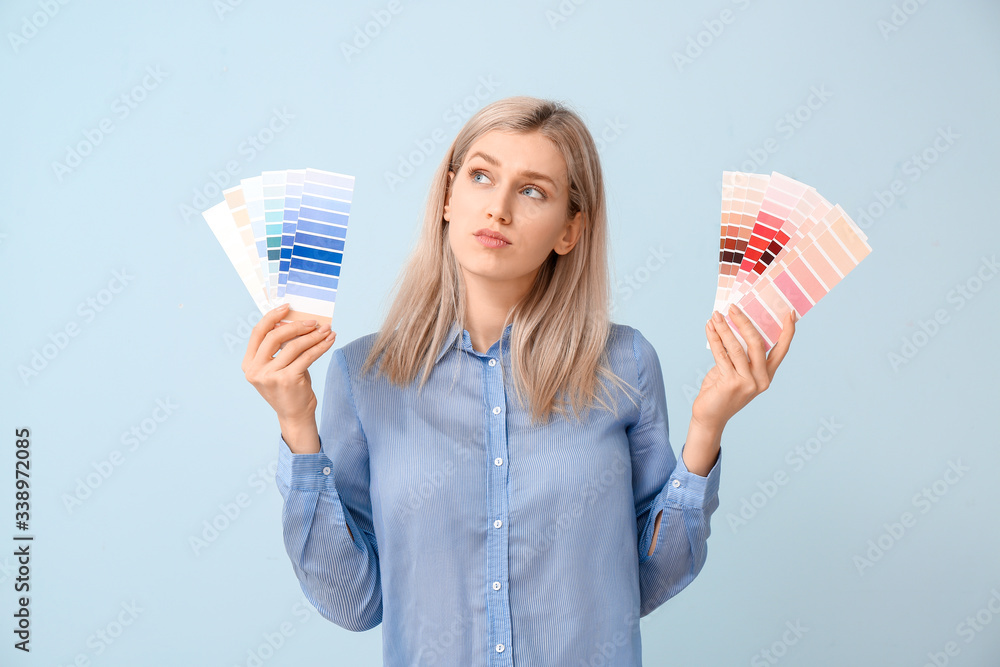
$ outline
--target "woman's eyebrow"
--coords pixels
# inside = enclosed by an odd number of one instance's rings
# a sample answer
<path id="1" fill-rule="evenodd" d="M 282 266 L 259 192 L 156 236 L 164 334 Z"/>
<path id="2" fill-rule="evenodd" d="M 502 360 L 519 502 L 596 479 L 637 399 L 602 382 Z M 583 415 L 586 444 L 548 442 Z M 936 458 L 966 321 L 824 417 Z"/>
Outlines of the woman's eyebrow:
<path id="1" fill-rule="evenodd" d="M 531 179 L 548 181 L 554 188 L 558 188 L 558 184 L 550 177 L 542 173 L 531 170 L 523 170 L 518 175 Z M 494 166 L 500 167 L 500 162 L 494 157 L 481 151 L 477 151 L 469 156 L 469 160 L 477 156 Z"/>

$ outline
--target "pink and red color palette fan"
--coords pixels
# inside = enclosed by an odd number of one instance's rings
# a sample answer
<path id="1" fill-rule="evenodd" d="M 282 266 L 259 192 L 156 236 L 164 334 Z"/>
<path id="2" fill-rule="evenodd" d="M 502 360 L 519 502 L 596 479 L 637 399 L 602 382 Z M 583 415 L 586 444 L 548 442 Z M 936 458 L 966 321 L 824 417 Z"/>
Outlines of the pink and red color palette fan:
<path id="1" fill-rule="evenodd" d="M 767 351 L 776 343 L 786 314 L 792 310 L 801 318 L 871 252 L 867 237 L 839 205 L 832 205 L 809 186 L 776 172 L 771 175 L 723 171 L 723 183 L 718 286 L 714 310 L 721 312 L 745 351 L 746 345 L 733 321 L 727 315 L 729 305 L 735 303 L 751 320 L 764 339 Z"/>

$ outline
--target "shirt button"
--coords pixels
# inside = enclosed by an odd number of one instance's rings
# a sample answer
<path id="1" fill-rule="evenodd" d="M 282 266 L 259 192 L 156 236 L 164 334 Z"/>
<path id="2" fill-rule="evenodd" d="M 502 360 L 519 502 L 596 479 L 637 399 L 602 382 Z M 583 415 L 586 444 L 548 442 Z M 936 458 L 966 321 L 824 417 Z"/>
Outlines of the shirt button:
<path id="1" fill-rule="evenodd" d="M 672 485 L 676 488 L 680 487 L 681 485 L 681 483 L 679 479 L 675 479 L 672 481 Z"/>
<path id="2" fill-rule="evenodd" d="M 493 583 L 493 588 L 494 590 L 498 590 L 502 587 L 501 586 L 500 582 L 496 581 L 494 582 Z"/>
<path id="3" fill-rule="evenodd" d="M 497 406 L 493 408 L 493 414 L 499 414 L 501 411 L 501 407 Z"/>
<path id="4" fill-rule="evenodd" d="M 490 359 L 489 361 L 489 365 L 491 366 L 495 366 L 496 364 L 496 359 Z"/>
<path id="5" fill-rule="evenodd" d="M 502 458 L 498 457 L 496 458 L 495 458 L 494 462 L 496 466 L 501 466 L 502 464 Z"/>
<path id="6" fill-rule="evenodd" d="M 501 652 L 504 650 L 504 645 L 502 644 L 497 644 L 496 647 L 496 652 L 500 653 Z"/>
<path id="7" fill-rule="evenodd" d="M 495 519 L 494 526 L 496 528 L 500 528 L 502 525 L 502 521 L 498 519 L 496 521 Z"/>
<path id="8" fill-rule="evenodd" d="M 324 475 L 329 475 L 331 471 L 331 468 L 329 467 L 324 467 L 322 471 Z"/>

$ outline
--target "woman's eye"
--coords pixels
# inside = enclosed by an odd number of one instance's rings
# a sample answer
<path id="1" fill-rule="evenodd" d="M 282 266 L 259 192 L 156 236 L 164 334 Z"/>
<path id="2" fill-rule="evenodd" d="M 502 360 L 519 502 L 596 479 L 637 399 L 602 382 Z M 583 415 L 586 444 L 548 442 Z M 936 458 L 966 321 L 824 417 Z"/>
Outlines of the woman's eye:
<path id="1" fill-rule="evenodd" d="M 489 178 L 484 172 L 477 170 L 470 170 L 470 176 L 473 182 L 480 184 L 490 184 L 492 183 Z M 525 186 L 521 192 L 526 193 L 529 197 L 537 199 L 545 199 L 546 195 L 539 189 L 533 186 Z"/>

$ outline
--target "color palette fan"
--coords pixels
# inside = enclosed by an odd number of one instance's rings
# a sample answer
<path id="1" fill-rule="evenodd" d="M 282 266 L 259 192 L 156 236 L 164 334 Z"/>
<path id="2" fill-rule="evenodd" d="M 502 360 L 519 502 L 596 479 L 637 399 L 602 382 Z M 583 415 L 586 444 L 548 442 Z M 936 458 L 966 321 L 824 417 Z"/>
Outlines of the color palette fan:
<path id="1" fill-rule="evenodd" d="M 746 344 L 734 323 L 725 313 L 733 302 L 750 318 L 763 338 L 768 351 L 778 340 L 785 315 L 792 310 L 801 318 L 872 251 L 866 235 L 839 205 L 832 205 L 811 187 L 776 172 L 771 175 L 723 171 L 723 181 L 718 285 L 714 309 L 722 313 L 745 350 Z"/>
<path id="2" fill-rule="evenodd" d="M 347 227 L 355 179 L 351 176 L 310 168 L 262 172 L 259 176 L 242 179 L 239 185 L 223 191 L 223 201 L 203 212 L 203 216 L 227 255 L 262 314 L 287 302 L 291 305 L 282 322 L 312 319 L 324 324 L 331 323 L 343 258 Z"/>

